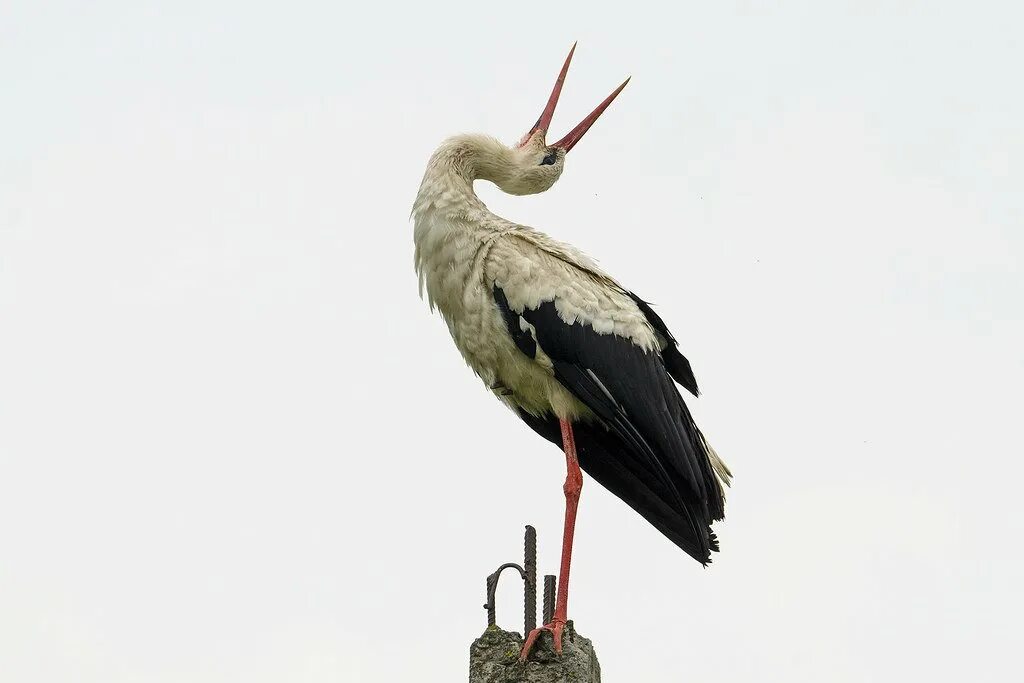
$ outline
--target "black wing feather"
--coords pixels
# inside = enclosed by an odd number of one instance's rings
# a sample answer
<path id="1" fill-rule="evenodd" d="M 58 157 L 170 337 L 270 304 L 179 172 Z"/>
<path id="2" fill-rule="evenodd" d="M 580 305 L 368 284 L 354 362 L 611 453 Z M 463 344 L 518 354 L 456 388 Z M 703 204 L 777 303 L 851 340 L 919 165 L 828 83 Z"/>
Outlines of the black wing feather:
<path id="1" fill-rule="evenodd" d="M 672 380 L 677 373 L 671 371 L 661 353 L 644 351 L 628 339 L 612 334 L 598 334 L 591 326 L 578 322 L 569 324 L 560 317 L 553 301 L 519 313 L 511 310 L 502 289 L 495 285 L 494 296 L 514 340 L 521 329 L 520 316 L 533 326 L 535 337 L 530 339 L 552 360 L 556 379 L 596 414 L 602 423 L 597 425 L 574 424 L 574 432 L 582 430 L 591 455 L 580 458 L 583 469 L 639 512 L 670 539 L 701 562 L 708 562 L 710 550 L 718 549 L 709 525 L 724 515 L 724 502 L 714 477 L 704 441 Z M 537 431 L 547 436 L 536 421 L 548 419 L 522 416 Z M 664 323 L 652 312 L 644 314 L 656 320 L 655 329 L 664 328 Z M 689 372 L 690 384 L 697 388 Z M 674 348 L 674 340 L 665 348 Z"/>
<path id="2" fill-rule="evenodd" d="M 705 564 L 710 560 L 710 551 L 719 551 L 717 539 L 713 532 L 708 533 L 708 548 L 702 546 L 689 523 L 682 519 L 677 509 L 663 501 L 664 497 L 628 468 L 622 454 L 629 449 L 612 432 L 597 424 L 580 423 L 573 426 L 578 457 L 582 468 L 599 483 L 633 508 L 670 540 L 687 553 Z M 551 415 L 538 417 L 519 411 L 520 418 L 537 433 L 557 446 L 561 447 L 561 434 L 558 419 Z"/>
<path id="3" fill-rule="evenodd" d="M 640 309 L 653 328 L 664 337 L 667 343 L 661 353 L 668 371 L 675 380 L 695 396 L 699 396 L 699 389 L 689 361 L 682 354 L 679 350 L 677 341 L 669 330 L 663 320 L 653 309 L 650 304 L 631 292 L 627 292 Z"/>
<path id="4" fill-rule="evenodd" d="M 494 299 L 502 315 L 507 328 L 517 348 L 530 358 L 535 358 L 536 350 L 536 342 L 529 330 L 523 330 L 517 314 L 511 310 L 504 292 L 500 288 L 494 287 Z"/>

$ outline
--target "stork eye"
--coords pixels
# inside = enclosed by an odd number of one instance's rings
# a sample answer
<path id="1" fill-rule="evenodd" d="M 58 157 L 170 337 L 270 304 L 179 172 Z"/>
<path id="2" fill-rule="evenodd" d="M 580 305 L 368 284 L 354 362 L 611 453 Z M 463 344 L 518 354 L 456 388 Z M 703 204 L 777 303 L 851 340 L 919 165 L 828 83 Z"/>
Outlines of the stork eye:
<path id="1" fill-rule="evenodd" d="M 543 159 L 540 163 L 540 165 L 553 165 L 557 160 L 557 150 L 551 150 Z"/>

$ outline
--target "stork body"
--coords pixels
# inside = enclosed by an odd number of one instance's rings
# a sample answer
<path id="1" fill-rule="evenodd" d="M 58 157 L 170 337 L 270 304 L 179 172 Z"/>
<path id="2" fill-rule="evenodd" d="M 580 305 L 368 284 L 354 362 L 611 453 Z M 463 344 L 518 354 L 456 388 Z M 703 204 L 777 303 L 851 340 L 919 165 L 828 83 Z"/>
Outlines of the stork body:
<path id="1" fill-rule="evenodd" d="M 582 484 L 580 467 L 642 515 L 683 550 L 705 565 L 718 545 L 710 524 L 724 516 L 723 484 L 731 475 L 696 427 L 674 382 L 696 395 L 697 385 L 690 367 L 663 321 L 644 301 L 615 281 L 580 251 L 531 228 L 508 221 L 489 211 L 473 190 L 474 180 L 489 180 L 513 195 L 546 191 L 561 174 L 566 154 L 620 90 L 622 86 L 563 140 L 550 146 L 543 140 L 568 67 L 568 58 L 541 119 L 515 148 L 483 135 L 460 135 L 445 141 L 431 157 L 413 208 L 415 257 L 421 292 L 444 319 L 459 352 L 492 393 L 540 435 L 564 448 L 567 463 L 565 532 L 554 623 L 542 627 L 554 633 L 556 649 L 567 617 L 568 581 L 576 509 Z M 523 654 L 524 659 L 539 631 L 529 635 Z"/>
<path id="2" fill-rule="evenodd" d="M 516 410 L 535 415 L 550 413 L 571 421 L 590 414 L 590 410 L 554 377 L 550 360 L 541 347 L 532 357 L 519 348 L 495 299 L 495 285 L 499 288 L 512 312 L 539 308 L 542 303 L 554 301 L 567 320 L 583 319 L 605 332 L 614 331 L 648 350 L 656 345 L 654 333 L 630 298 L 583 253 L 528 227 L 519 225 L 491 213 L 471 189 L 476 169 L 466 160 L 492 152 L 497 143 L 484 137 L 467 135 L 450 139 L 435 153 L 415 205 L 415 257 L 422 290 L 431 306 L 441 312 L 456 345 L 469 365 L 498 397 Z"/>

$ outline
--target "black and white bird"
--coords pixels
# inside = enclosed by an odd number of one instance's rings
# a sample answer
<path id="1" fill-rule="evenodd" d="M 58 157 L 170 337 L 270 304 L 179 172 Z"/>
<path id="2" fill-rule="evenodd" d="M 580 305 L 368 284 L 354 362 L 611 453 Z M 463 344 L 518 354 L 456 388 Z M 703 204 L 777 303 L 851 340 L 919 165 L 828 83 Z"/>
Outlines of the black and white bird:
<path id="1" fill-rule="evenodd" d="M 731 474 L 697 427 L 675 383 L 696 396 L 699 391 L 691 367 L 664 321 L 645 301 L 610 277 L 583 253 L 532 228 L 506 220 L 489 211 L 472 189 L 475 180 L 487 180 L 513 196 L 547 191 L 561 175 L 567 154 L 628 83 L 629 78 L 560 141 L 548 145 L 546 136 L 575 47 L 572 47 L 539 120 L 513 148 L 484 135 L 459 135 L 446 140 L 431 157 L 413 207 L 415 258 L 421 292 L 443 317 L 459 352 L 491 391 L 537 433 L 563 448 L 567 462 L 565 527 L 554 621 L 529 634 L 521 656 L 524 660 L 541 630 L 551 631 L 558 651 L 567 617 L 568 582 L 576 511 L 582 484 L 581 468 L 639 513 L 676 545 L 704 565 L 719 546 L 710 524 L 724 517 L 724 486 L 730 483 Z"/>

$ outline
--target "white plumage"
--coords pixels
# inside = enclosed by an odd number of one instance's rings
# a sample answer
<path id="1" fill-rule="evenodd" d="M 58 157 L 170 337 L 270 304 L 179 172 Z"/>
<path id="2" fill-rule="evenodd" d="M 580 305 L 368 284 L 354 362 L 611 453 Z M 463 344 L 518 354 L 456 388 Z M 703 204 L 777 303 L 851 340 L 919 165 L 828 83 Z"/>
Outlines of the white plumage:
<path id="1" fill-rule="evenodd" d="M 430 159 L 413 208 L 415 257 L 421 292 L 444 319 L 458 350 L 487 387 L 537 433 L 564 448 L 567 463 L 565 532 L 554 621 L 543 628 L 553 633 L 557 650 L 567 617 L 568 581 L 576 507 L 583 481 L 581 467 L 694 558 L 705 564 L 719 545 L 710 525 L 724 516 L 724 484 L 731 475 L 695 425 L 675 382 L 697 395 L 697 383 L 669 328 L 647 303 L 620 285 L 580 251 L 531 228 L 508 221 L 490 212 L 473 190 L 475 180 L 488 180 L 510 194 L 531 194 L 547 190 L 561 177 L 566 155 L 624 87 L 624 83 L 561 141 L 548 145 L 544 139 L 572 56 L 571 51 L 539 120 L 514 148 L 483 135 L 460 135 L 443 142 Z M 540 630 L 530 633 L 522 653 L 524 659 Z"/>
<path id="2" fill-rule="evenodd" d="M 456 345 L 470 367 L 503 400 L 538 416 L 549 411 L 560 418 L 574 420 L 590 412 L 553 377 L 550 361 L 539 344 L 537 359 L 528 359 L 515 347 L 493 298 L 494 283 L 503 289 L 513 310 L 537 308 L 543 302 L 552 301 L 565 323 L 584 322 L 602 334 L 617 334 L 647 351 L 659 345 L 654 330 L 624 289 L 580 251 L 527 226 L 517 224 L 491 213 L 471 188 L 475 179 L 493 180 L 501 187 L 507 175 L 488 177 L 482 174 L 502 166 L 514 168 L 521 157 L 535 157 L 533 144 L 521 152 L 481 135 L 461 135 L 444 142 L 431 158 L 414 205 L 415 262 L 421 288 L 432 308 L 436 308 L 445 320 Z M 549 174 L 533 180 L 545 190 L 561 173 L 562 161 L 550 166 L 555 177 L 545 186 Z M 526 183 L 517 177 L 517 189 L 527 189 Z"/>

